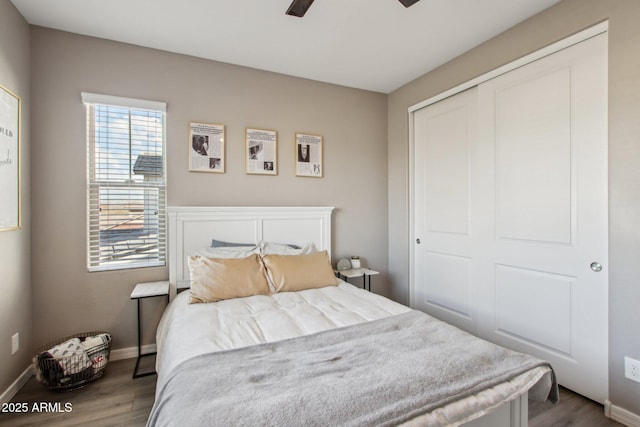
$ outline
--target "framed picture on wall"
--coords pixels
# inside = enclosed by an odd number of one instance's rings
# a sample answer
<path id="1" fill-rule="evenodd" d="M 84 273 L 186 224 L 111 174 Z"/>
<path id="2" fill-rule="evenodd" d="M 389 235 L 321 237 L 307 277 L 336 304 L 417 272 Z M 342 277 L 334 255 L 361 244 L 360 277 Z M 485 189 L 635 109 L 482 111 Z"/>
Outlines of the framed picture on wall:
<path id="1" fill-rule="evenodd" d="M 225 173 L 225 125 L 204 123 L 192 122 L 189 125 L 189 170 L 199 172 Z"/>
<path id="2" fill-rule="evenodd" d="M 245 148 L 246 160 L 245 170 L 247 174 L 273 175 L 277 175 L 277 132 L 272 130 L 257 129 L 251 128 L 246 128 L 246 144 Z"/>
<path id="3" fill-rule="evenodd" d="M 296 133 L 295 138 L 295 166 L 296 176 L 307 177 L 323 177 L 323 140 L 322 136 L 314 135 L 303 133 Z"/>
<path id="4" fill-rule="evenodd" d="M 16 94 L 0 84 L 0 231 L 15 230 L 21 228 L 21 165 L 20 152 L 21 100 Z"/>

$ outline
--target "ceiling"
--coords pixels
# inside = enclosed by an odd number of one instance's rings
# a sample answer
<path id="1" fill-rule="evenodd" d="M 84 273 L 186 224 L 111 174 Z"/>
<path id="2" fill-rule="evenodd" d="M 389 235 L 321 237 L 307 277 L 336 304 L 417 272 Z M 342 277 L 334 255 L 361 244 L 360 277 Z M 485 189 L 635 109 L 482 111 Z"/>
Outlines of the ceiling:
<path id="1" fill-rule="evenodd" d="M 316 0 L 303 19 L 285 15 L 291 0 L 10 0 L 30 24 L 184 54 L 351 87 L 386 93 L 392 91 L 552 5 L 560 0 L 422 0 L 407 9 L 397 0 Z"/>

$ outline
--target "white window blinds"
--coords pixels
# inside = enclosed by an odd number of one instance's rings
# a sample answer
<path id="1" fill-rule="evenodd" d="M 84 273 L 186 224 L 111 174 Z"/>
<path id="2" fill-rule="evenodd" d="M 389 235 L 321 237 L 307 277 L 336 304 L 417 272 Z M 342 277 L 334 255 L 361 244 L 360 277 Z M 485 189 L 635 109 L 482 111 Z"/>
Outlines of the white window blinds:
<path id="1" fill-rule="evenodd" d="M 88 198 L 88 267 L 90 271 L 144 267 L 166 265 L 166 222 L 165 207 L 166 203 L 165 132 L 165 117 L 166 107 L 164 103 L 83 93 L 82 98 L 87 107 Z"/>

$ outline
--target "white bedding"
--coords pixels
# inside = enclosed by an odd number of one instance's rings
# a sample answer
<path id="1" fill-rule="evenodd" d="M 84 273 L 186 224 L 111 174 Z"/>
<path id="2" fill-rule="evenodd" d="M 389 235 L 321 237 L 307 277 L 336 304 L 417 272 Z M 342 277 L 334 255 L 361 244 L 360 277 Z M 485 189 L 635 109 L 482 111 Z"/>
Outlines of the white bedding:
<path id="1" fill-rule="evenodd" d="M 205 304 L 188 304 L 188 291 L 178 294 L 166 310 L 157 331 L 158 355 L 156 365 L 158 374 L 157 391 L 162 390 L 164 383 L 173 369 L 188 359 L 206 353 L 237 348 L 286 339 L 369 321 L 408 312 L 410 308 L 341 281 L 339 285 L 296 292 L 287 292 L 266 296 L 260 295 Z M 510 381 L 448 405 L 413 421 L 420 425 L 457 425 L 461 422 L 472 420 L 527 391 L 542 378 L 548 378 L 549 368 L 539 367 L 523 374 Z M 544 401 L 547 395 L 539 396 Z M 542 384 L 540 390 L 546 390 Z"/>
<path id="2" fill-rule="evenodd" d="M 188 291 L 180 293 L 171 303 L 164 314 L 157 330 L 158 355 L 156 364 L 159 385 L 166 374 L 183 361 L 194 356 L 216 351 L 226 350 L 301 336 L 334 328 L 346 326 L 407 312 L 410 308 L 373 293 L 363 291 L 341 280 L 340 285 L 294 292 L 285 292 L 266 296 L 260 295 L 244 298 L 225 300 L 207 304 L 188 304 Z"/>

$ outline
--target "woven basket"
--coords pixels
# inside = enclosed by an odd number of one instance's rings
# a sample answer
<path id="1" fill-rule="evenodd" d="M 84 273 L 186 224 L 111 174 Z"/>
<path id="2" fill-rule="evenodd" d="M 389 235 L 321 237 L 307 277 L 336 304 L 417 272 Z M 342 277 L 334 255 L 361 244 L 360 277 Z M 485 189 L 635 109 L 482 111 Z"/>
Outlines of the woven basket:
<path id="1" fill-rule="evenodd" d="M 109 359 L 111 346 L 111 337 L 108 333 L 101 331 L 93 331 L 67 336 L 48 343 L 40 348 L 33 360 L 37 380 L 51 391 L 60 392 L 71 391 L 85 386 L 103 376 Z M 77 346 L 78 341 L 72 340 L 76 338 L 83 344 L 87 338 L 106 334 L 106 341 L 90 347 L 87 351 L 68 352 L 69 355 L 64 355 L 67 352 L 59 352 L 63 355 L 57 354 L 55 358 L 48 352 L 55 347 L 68 342 L 69 347 Z M 85 349 L 82 345 L 78 348 Z"/>

